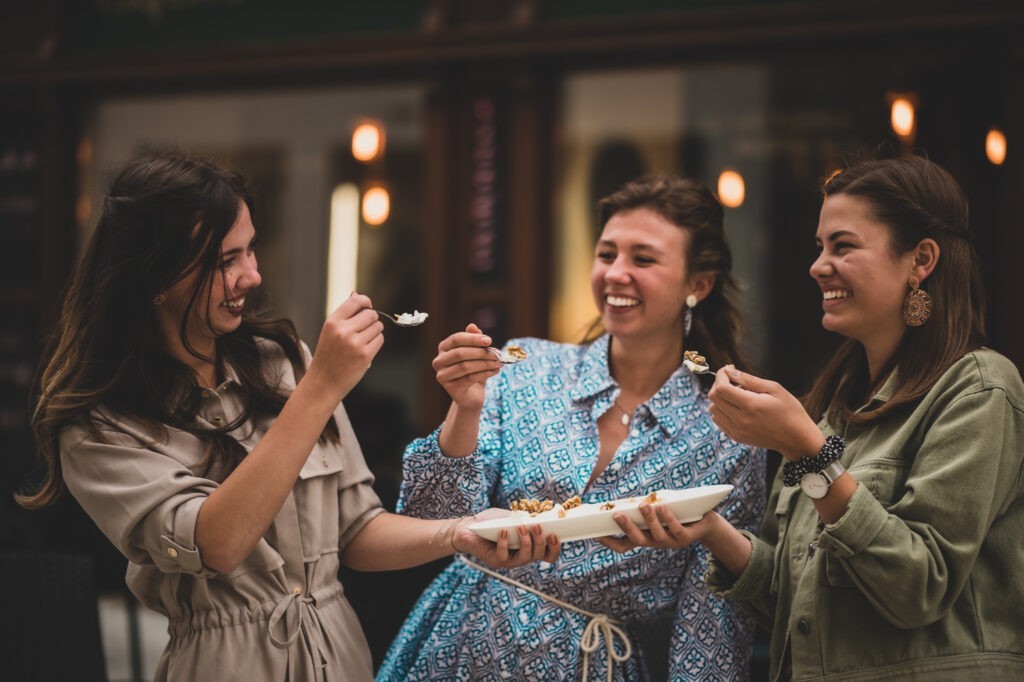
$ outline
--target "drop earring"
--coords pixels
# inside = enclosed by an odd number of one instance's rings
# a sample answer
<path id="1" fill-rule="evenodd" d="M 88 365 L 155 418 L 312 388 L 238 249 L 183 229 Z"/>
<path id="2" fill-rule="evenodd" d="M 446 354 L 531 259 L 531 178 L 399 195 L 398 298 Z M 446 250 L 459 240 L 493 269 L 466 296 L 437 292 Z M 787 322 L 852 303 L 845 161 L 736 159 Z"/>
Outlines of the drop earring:
<path id="1" fill-rule="evenodd" d="M 164 293 L 160 293 L 155 296 L 152 300 L 153 305 L 157 306 L 161 305 L 166 301 Z"/>
<path id="2" fill-rule="evenodd" d="M 911 290 L 907 295 L 903 303 L 902 314 L 905 323 L 909 326 L 914 327 L 918 327 L 924 324 L 930 316 L 932 309 L 932 303 L 929 294 L 925 291 L 919 288 L 920 281 L 915 277 L 910 277 L 909 284 Z"/>
<path id="3" fill-rule="evenodd" d="M 696 307 L 698 300 L 694 294 L 690 294 L 686 297 L 685 301 L 687 308 L 684 313 L 684 334 L 688 335 L 691 331 L 693 315 L 692 310 Z"/>

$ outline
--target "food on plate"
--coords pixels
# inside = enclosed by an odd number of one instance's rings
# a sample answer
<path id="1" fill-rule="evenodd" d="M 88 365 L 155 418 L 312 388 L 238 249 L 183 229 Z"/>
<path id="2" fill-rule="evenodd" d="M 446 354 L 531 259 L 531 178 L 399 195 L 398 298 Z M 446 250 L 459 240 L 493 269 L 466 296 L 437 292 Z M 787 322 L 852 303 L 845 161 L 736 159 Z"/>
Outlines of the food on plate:
<path id="1" fill-rule="evenodd" d="M 519 500 L 512 500 L 510 503 L 510 509 L 514 512 L 526 512 L 533 516 L 539 513 L 553 509 L 554 503 L 550 500 L 540 501 L 536 499 L 528 499 L 524 498 Z"/>
<path id="2" fill-rule="evenodd" d="M 724 499 L 733 488 L 731 485 L 715 485 L 676 490 L 662 489 L 633 497 L 587 503 L 579 501 L 579 495 L 558 504 L 548 500 L 517 500 L 511 504 L 512 514 L 479 521 L 469 526 L 470 530 L 491 541 L 497 541 L 501 530 L 510 530 L 525 524 L 539 524 L 543 533 L 553 533 L 563 542 L 620 534 L 622 530 L 614 518 L 621 513 L 643 529 L 647 528 L 647 521 L 638 508 L 645 503 L 667 508 L 680 523 L 691 523 L 699 520 L 708 511 Z M 518 548 L 518 533 L 509 533 L 509 548 Z M 539 510 L 531 513 L 525 509 Z"/>

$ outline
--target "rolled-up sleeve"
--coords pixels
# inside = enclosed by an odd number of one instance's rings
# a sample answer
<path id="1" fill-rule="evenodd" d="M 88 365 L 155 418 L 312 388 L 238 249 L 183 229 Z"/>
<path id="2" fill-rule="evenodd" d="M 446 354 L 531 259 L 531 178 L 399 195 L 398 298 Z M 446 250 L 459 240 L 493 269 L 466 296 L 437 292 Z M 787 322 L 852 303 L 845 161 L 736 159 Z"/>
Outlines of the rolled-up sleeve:
<path id="1" fill-rule="evenodd" d="M 122 434 L 104 433 L 105 443 L 82 428 L 72 426 L 62 434 L 60 451 L 64 479 L 70 492 L 107 537 L 130 562 L 143 566 L 151 565 L 166 573 L 181 572 L 203 577 L 214 577 L 218 573 L 204 565 L 195 541 L 195 527 L 200 508 L 218 484 L 214 481 L 196 476 L 180 462 Z"/>

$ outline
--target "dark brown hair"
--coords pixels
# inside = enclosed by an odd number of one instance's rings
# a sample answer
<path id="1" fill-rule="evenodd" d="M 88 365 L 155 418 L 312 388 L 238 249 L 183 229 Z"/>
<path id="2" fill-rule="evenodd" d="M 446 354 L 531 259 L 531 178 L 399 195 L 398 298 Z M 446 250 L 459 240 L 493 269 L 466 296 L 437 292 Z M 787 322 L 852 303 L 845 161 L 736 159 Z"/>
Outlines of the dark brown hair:
<path id="1" fill-rule="evenodd" d="M 154 308 L 153 297 L 194 272 L 196 281 L 178 332 L 186 350 L 202 357 L 186 340 L 186 326 L 196 306 L 208 303 L 212 278 L 223 275 L 220 251 L 222 242 L 236 221 L 243 201 L 252 212 L 253 202 L 242 178 L 205 161 L 170 151 L 139 158 L 127 164 L 112 183 L 96 229 L 66 290 L 59 322 L 41 362 L 32 425 L 39 456 L 45 468 L 45 478 L 37 489 L 15 497 L 21 505 L 36 509 L 52 502 L 64 489 L 58 448 L 60 432 L 74 423 L 84 424 L 98 440 L 103 440 L 102 430 L 114 415 L 136 419 L 158 433 L 168 427 L 187 431 L 204 442 L 203 471 L 226 475 L 245 456 L 245 451 L 228 433 L 251 417 L 278 415 L 288 396 L 263 373 L 257 339 L 268 339 L 280 346 L 299 378 L 305 365 L 294 326 L 285 319 L 258 319 L 246 313 L 238 330 L 216 339 L 216 358 L 202 358 L 230 365 L 240 377 L 244 408 L 237 420 L 213 430 L 196 424 L 200 403 L 199 383 L 194 371 L 167 353 Z M 338 429 L 332 418 L 321 437 L 336 440 Z"/>
<path id="2" fill-rule="evenodd" d="M 732 255 L 724 234 L 722 205 L 704 184 L 691 179 L 660 176 L 652 176 L 631 182 L 598 202 L 599 223 L 603 227 L 616 213 L 641 208 L 648 209 L 687 232 L 690 237 L 685 259 L 689 274 L 708 273 L 714 275 L 714 283 L 710 293 L 692 312 L 694 322 L 686 340 L 687 348 L 699 350 L 715 368 L 730 364 L 748 372 L 749 366 L 738 344 L 742 318 L 734 301 L 738 288 L 731 273 Z M 586 339 L 592 339 L 601 327 L 598 319 L 587 332 Z M 708 387 L 714 379 L 710 377 L 700 377 Z"/>
<path id="3" fill-rule="evenodd" d="M 840 194 L 860 198 L 868 204 L 875 219 L 889 229 L 891 253 L 898 256 L 912 251 L 925 237 L 936 240 L 941 254 L 930 276 L 920 285 L 932 298 L 932 316 L 920 327 L 908 327 L 891 361 L 880 370 L 879 381 L 898 366 L 898 385 L 887 402 L 871 410 L 853 412 L 870 398 L 872 383 L 863 347 L 851 338 L 844 341 L 812 386 L 803 403 L 815 420 L 825 415 L 834 429 L 840 422 L 863 424 L 873 422 L 921 398 L 956 360 L 985 344 L 985 307 L 980 266 L 970 238 L 967 197 L 950 174 L 932 161 L 912 154 L 903 158 L 865 161 L 830 176 L 823 184 L 824 198 Z"/>

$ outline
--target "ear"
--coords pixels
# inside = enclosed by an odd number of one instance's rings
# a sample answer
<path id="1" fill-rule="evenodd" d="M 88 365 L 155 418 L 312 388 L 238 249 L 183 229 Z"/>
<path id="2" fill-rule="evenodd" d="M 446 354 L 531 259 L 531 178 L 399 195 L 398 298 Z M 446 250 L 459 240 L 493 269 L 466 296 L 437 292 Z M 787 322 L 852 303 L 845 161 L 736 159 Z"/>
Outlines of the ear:
<path id="1" fill-rule="evenodd" d="M 688 283 L 691 293 L 697 297 L 698 301 L 702 301 L 710 294 L 715 282 L 715 275 L 712 273 L 705 272 L 703 273 L 696 273 L 689 278 Z"/>
<path id="2" fill-rule="evenodd" d="M 940 257 L 940 250 L 939 246 L 935 240 L 931 238 L 926 238 L 919 243 L 912 253 L 914 258 L 912 273 L 920 282 L 924 282 L 932 272 L 936 266 Z"/>

